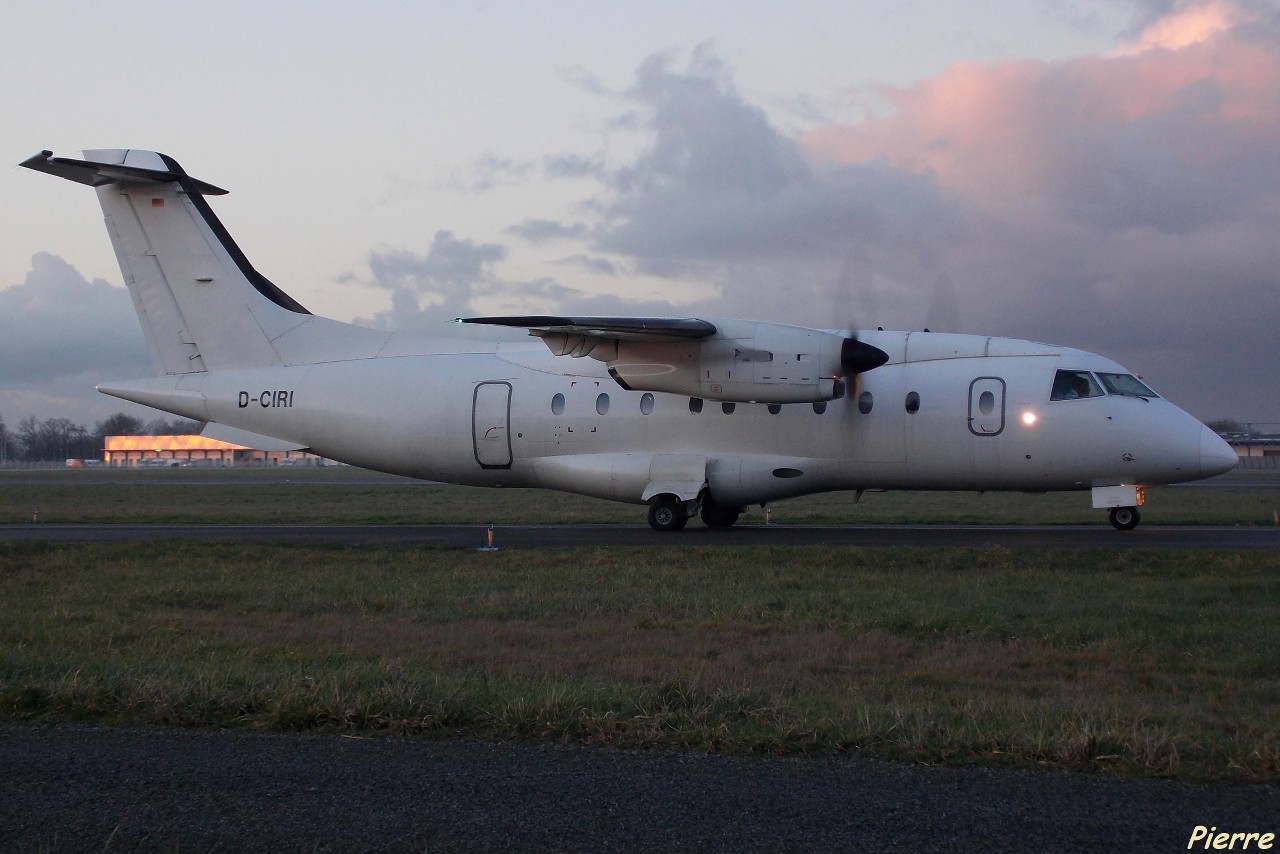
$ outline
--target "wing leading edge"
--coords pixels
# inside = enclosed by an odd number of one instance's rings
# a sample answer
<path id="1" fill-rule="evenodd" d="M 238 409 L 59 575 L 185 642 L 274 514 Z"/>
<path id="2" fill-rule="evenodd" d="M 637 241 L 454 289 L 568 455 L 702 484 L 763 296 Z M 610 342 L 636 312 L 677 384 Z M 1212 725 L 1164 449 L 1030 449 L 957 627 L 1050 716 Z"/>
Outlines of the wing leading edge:
<path id="1" fill-rule="evenodd" d="M 457 318 L 457 322 L 529 329 L 529 334 L 542 338 L 554 335 L 580 336 L 588 338 L 622 340 L 642 342 L 670 342 L 696 340 L 710 337 L 718 331 L 716 325 L 708 321 L 695 318 L 631 317 L 574 317 L 532 315 L 524 316 Z"/>

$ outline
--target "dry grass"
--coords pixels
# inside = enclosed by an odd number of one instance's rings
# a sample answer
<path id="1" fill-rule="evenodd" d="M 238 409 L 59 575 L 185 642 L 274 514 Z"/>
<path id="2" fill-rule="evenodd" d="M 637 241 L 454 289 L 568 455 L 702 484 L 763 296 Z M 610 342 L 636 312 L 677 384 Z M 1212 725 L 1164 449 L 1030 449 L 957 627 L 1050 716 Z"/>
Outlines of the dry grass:
<path id="1" fill-rule="evenodd" d="M 807 753 L 849 750 L 914 761 L 1049 765 L 1197 779 L 1280 780 L 1280 620 L 1280 556 L 1268 553 L 1016 552 L 1007 550 L 715 549 L 579 549 L 497 553 L 154 543 L 138 545 L 0 545 L 0 718 L 43 721 L 71 719 L 514 738 L 548 738 L 742 752 Z"/>

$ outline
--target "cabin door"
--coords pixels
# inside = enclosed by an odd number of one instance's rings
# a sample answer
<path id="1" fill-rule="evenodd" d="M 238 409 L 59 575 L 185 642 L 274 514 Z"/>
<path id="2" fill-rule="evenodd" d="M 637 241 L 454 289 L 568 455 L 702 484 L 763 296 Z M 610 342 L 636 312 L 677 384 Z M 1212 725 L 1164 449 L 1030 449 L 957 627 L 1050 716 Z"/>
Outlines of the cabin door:
<path id="1" fill-rule="evenodd" d="M 476 386 L 473 397 L 473 438 L 475 460 L 484 469 L 509 468 L 512 463 L 512 450 L 510 436 L 510 410 L 511 384 L 507 382 L 483 382 Z"/>
<path id="2" fill-rule="evenodd" d="M 969 396 L 968 423 L 969 429 L 973 434 L 981 436 L 995 436 L 1003 431 L 1005 416 L 1005 382 L 999 377 L 980 377 L 971 382 Z"/>

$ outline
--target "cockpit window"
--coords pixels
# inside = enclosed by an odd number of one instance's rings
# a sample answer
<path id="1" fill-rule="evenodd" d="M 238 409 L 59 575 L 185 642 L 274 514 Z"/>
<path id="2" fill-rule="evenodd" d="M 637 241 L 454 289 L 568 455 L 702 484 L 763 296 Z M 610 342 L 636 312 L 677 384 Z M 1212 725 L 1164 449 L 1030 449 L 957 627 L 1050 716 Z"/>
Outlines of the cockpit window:
<path id="1" fill-rule="evenodd" d="M 1134 396 L 1145 398 L 1158 398 L 1158 395 L 1132 374 L 1116 373 L 1099 373 L 1099 377 L 1108 392 L 1112 394 Z"/>
<path id="2" fill-rule="evenodd" d="M 1093 374 L 1087 371 L 1058 370 L 1054 380 L 1050 399 L 1054 401 L 1098 397 L 1104 394 Z"/>

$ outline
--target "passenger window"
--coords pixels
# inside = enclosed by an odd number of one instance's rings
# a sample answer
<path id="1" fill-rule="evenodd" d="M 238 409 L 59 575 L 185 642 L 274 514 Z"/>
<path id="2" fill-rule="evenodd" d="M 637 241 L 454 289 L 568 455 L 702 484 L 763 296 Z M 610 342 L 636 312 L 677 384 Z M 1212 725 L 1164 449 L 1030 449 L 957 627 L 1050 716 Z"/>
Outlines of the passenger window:
<path id="1" fill-rule="evenodd" d="M 827 401 L 819 401 L 812 404 L 813 410 L 816 414 L 824 414 L 827 408 Z"/>
<path id="2" fill-rule="evenodd" d="M 920 395 L 916 392 L 912 391 L 907 394 L 905 401 L 905 408 L 907 413 L 914 414 L 919 411 L 920 403 Z"/>
<path id="3" fill-rule="evenodd" d="M 643 415 L 648 415 L 653 412 L 655 400 L 653 394 L 645 392 L 642 396 L 640 403 L 640 409 Z"/>
<path id="4" fill-rule="evenodd" d="M 776 415 L 781 412 L 781 405 L 777 404 L 769 404 L 767 408 L 770 414 Z"/>
<path id="5" fill-rule="evenodd" d="M 689 411 L 694 414 L 701 413 L 703 409 L 703 399 L 694 397 L 695 398 L 690 398 L 689 405 Z"/>
<path id="6" fill-rule="evenodd" d="M 601 393 L 598 397 L 596 403 L 596 410 L 599 415 L 604 415 L 608 412 L 610 404 L 610 400 L 607 393 Z"/>
<path id="7" fill-rule="evenodd" d="M 1054 401 L 1088 398 L 1103 396 L 1103 392 L 1097 381 L 1089 371 L 1058 370 L 1055 376 L 1050 399 Z"/>
<path id="8" fill-rule="evenodd" d="M 565 399 L 564 395 L 560 393 L 556 393 L 553 397 L 551 403 L 551 409 L 554 415 L 560 416 L 563 413 L 565 405 Z"/>
<path id="9" fill-rule="evenodd" d="M 726 414 L 732 414 L 736 408 L 736 404 L 733 402 L 722 402 L 722 411 Z"/>
<path id="10" fill-rule="evenodd" d="M 874 402 L 872 393 L 868 391 L 864 391 L 859 395 L 858 402 L 858 408 L 859 412 L 865 415 L 872 411 Z"/>

